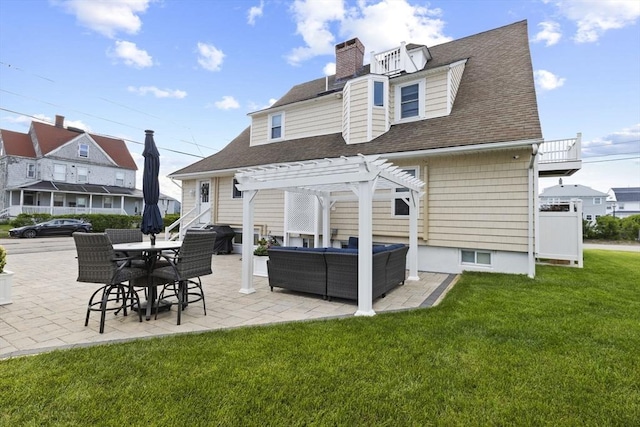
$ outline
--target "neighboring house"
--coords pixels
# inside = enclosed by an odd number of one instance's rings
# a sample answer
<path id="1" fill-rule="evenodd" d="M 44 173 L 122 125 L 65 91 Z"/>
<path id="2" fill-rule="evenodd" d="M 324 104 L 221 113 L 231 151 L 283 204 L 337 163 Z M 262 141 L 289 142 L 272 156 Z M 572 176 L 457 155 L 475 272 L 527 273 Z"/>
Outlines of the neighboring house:
<path id="1" fill-rule="evenodd" d="M 270 107 L 250 114 L 251 124 L 218 153 L 170 174 L 183 182 L 183 222 L 227 224 L 242 232 L 243 195 L 235 185 L 236 172 L 279 164 L 363 155 L 379 155 L 424 182 L 424 195 L 418 202 L 418 269 L 422 271 L 457 273 L 466 270 L 535 274 L 535 232 L 538 176 L 570 175 L 580 168 L 580 137 L 556 143 L 546 151 L 538 115 L 526 20 L 434 47 L 407 43 L 385 52 L 372 54 L 370 65 L 363 65 L 365 48 L 358 38 L 336 45 L 336 75 L 296 85 Z M 322 219 L 319 213 L 319 201 L 304 194 L 261 189 L 255 197 L 253 219 L 256 229 L 254 237 L 270 235 L 296 245 L 317 245 Z M 384 200 L 373 200 L 373 241 L 378 243 L 409 242 L 409 209 L 400 188 Z M 358 235 L 358 204 L 338 197 L 331 199 L 330 221 L 332 245 L 345 244 L 350 236 Z M 263 76 L 264 84 L 269 84 L 269 76 Z"/>
<path id="2" fill-rule="evenodd" d="M 607 202 L 607 213 L 614 216 L 614 217 L 623 218 L 633 215 L 640 214 L 640 187 L 629 187 L 627 188 L 611 188 L 608 193 Z"/>
<path id="3" fill-rule="evenodd" d="M 0 129 L 0 216 L 14 217 L 21 213 L 75 214 L 80 213 L 141 214 L 143 207 L 142 191 L 135 188 L 137 167 L 123 140 L 91 134 L 77 128 L 64 128 L 64 116 L 56 116 L 55 126 L 33 121 L 27 134 Z M 159 203 L 163 214 L 175 204 L 175 200 L 165 196 Z M 163 202 L 166 209 L 162 210 Z"/>
<path id="4" fill-rule="evenodd" d="M 606 202 L 607 198 L 607 193 L 603 193 L 586 186 L 573 184 L 564 185 L 560 178 L 560 184 L 555 186 L 544 189 L 540 195 L 540 205 L 546 205 L 557 204 L 561 202 L 566 202 L 575 199 L 580 199 L 582 202 L 583 219 L 595 224 L 598 217 L 603 216 L 607 214 Z"/>

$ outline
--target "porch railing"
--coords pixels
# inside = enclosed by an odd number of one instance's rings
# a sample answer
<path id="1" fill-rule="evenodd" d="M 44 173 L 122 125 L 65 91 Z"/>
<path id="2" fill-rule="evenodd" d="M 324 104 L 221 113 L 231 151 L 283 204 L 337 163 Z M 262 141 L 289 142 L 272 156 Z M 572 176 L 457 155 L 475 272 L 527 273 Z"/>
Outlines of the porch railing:
<path id="1" fill-rule="evenodd" d="M 34 206 L 23 205 L 21 206 L 13 206 L 9 208 L 10 216 L 16 216 L 21 213 L 30 214 L 40 214 L 63 215 L 94 214 L 105 214 L 128 215 L 124 209 L 120 208 L 100 208 L 78 207 L 68 207 Z"/>
<path id="2" fill-rule="evenodd" d="M 197 206 L 190 210 L 190 211 L 183 215 L 176 221 L 165 228 L 165 240 L 173 240 L 177 239 L 182 240 L 187 229 L 193 226 L 193 224 L 205 215 L 210 214 L 210 208 L 196 214 Z M 172 236 L 171 231 L 179 226 L 180 227 L 179 234 Z"/>

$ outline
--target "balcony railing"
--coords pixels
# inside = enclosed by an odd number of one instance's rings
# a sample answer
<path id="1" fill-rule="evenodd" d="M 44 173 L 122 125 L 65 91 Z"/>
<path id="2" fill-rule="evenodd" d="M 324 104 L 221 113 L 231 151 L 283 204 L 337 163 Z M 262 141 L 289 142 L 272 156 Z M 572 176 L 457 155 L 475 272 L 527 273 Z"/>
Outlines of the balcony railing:
<path id="1" fill-rule="evenodd" d="M 371 66 L 371 73 L 376 74 L 393 75 L 405 71 L 410 73 L 417 71 L 417 67 L 413 62 L 407 52 L 404 41 L 399 47 L 379 53 L 372 53 L 370 62 Z"/>
<path id="2" fill-rule="evenodd" d="M 550 176 L 571 175 L 581 168 L 581 135 L 579 132 L 576 138 L 563 139 L 559 140 L 544 141 L 539 148 L 540 155 L 539 158 L 539 168 L 540 176 Z"/>

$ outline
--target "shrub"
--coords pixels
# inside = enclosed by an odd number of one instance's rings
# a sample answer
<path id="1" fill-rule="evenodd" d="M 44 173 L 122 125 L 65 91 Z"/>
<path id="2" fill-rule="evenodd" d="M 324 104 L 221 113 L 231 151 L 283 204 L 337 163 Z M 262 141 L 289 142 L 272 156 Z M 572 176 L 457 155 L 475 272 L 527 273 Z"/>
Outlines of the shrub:
<path id="1" fill-rule="evenodd" d="M 620 237 L 625 240 L 640 240 L 640 214 L 637 214 L 621 219 L 620 224 Z"/>
<path id="2" fill-rule="evenodd" d="M 180 214 L 167 214 L 163 219 L 164 226 L 165 228 L 169 226 L 180 218 Z M 172 231 L 176 231 L 179 230 L 179 226 L 178 226 Z"/>
<path id="3" fill-rule="evenodd" d="M 594 239 L 597 237 L 597 233 L 595 225 L 590 221 L 588 220 L 584 220 L 582 221 L 583 229 L 583 239 Z"/>
<path id="4" fill-rule="evenodd" d="M 596 236 L 601 239 L 616 240 L 620 238 L 620 219 L 612 216 L 607 215 L 605 216 L 601 216 L 596 219 Z"/>
<path id="5" fill-rule="evenodd" d="M 0 273 L 3 273 L 5 265 L 6 265 L 6 257 L 7 253 L 4 247 L 2 246 L 0 246 Z"/>

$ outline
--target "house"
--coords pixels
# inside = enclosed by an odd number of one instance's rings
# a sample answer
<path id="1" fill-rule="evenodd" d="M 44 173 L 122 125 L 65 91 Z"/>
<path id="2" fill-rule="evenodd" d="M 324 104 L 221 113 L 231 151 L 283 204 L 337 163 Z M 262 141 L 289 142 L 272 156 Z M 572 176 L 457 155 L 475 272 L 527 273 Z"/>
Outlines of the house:
<path id="1" fill-rule="evenodd" d="M 606 205 L 607 193 L 603 193 L 586 186 L 574 184 L 564 185 L 561 178 L 558 185 L 547 188 L 542 191 L 540 195 L 540 205 L 550 205 L 557 204 L 561 202 L 567 202 L 573 199 L 578 199 L 582 201 L 582 207 L 583 219 L 595 224 L 598 217 L 606 215 L 607 211 Z"/>
<path id="2" fill-rule="evenodd" d="M 236 244 L 243 240 L 243 214 L 255 224 L 253 241 L 262 236 L 277 236 L 287 244 L 318 246 L 321 238 L 335 247 L 346 243 L 349 237 L 359 234 L 358 204 L 334 194 L 327 202 L 304 192 L 265 190 L 250 193 L 255 207 L 250 215 L 243 211 L 243 184 L 237 181 L 253 171 L 270 170 L 280 165 L 291 169 L 331 159 L 377 156 L 388 161 L 425 184 L 417 204 L 417 261 L 419 270 L 452 273 L 474 270 L 534 275 L 538 176 L 567 176 L 580 169 L 580 137 L 548 143 L 543 140 L 537 107 L 526 20 L 509 25 L 432 47 L 416 44 L 403 44 L 387 51 L 371 54 L 369 65 L 364 65 L 365 48 L 358 38 L 336 45 L 336 74 L 296 85 L 269 108 L 250 113 L 251 124 L 219 152 L 169 175 L 183 182 L 183 223 L 228 224 L 237 231 Z M 409 243 L 411 223 L 406 188 L 397 187 L 372 203 L 372 241 L 380 243 Z M 326 218 L 319 212 L 328 202 L 331 206 Z M 331 224 L 328 232 L 322 220 Z"/>
<path id="3" fill-rule="evenodd" d="M 47 213 L 52 215 L 86 213 L 122 214 L 129 215 L 141 214 L 143 206 L 143 192 L 135 188 L 137 167 L 123 140 L 88 133 L 80 129 L 64 126 L 64 117 L 57 115 L 54 126 L 36 121 L 31 122 L 29 132 L 25 134 L 8 130 L 0 129 L 0 216 L 14 217 L 21 213 Z M 162 212 L 171 209 L 176 201 L 165 196 L 158 202 Z"/>
<path id="4" fill-rule="evenodd" d="M 640 187 L 629 187 L 627 188 L 611 188 L 607 194 L 607 213 L 619 218 L 623 218 L 633 215 L 640 214 Z"/>

